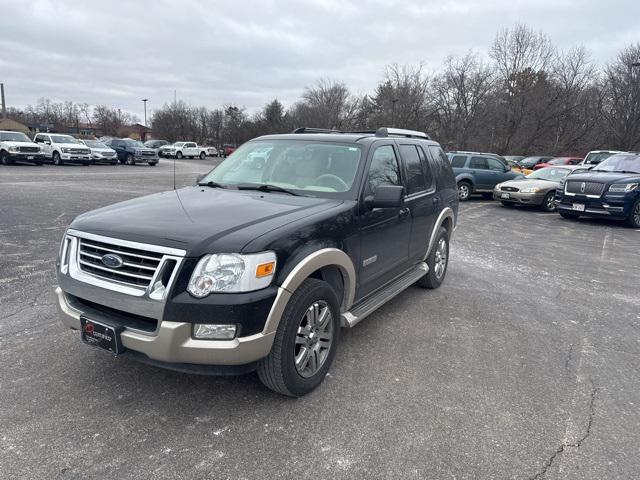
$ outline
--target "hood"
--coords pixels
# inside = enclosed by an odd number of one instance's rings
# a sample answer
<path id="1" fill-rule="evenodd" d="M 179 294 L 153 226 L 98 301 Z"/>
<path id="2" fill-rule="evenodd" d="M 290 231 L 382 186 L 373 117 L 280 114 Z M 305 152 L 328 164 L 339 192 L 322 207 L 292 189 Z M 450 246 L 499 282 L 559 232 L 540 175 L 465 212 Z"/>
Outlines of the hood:
<path id="1" fill-rule="evenodd" d="M 577 174 L 572 174 L 566 177 L 564 181 L 595 182 L 609 184 L 613 183 L 626 182 L 631 183 L 640 181 L 640 173 L 636 174 L 621 173 L 615 172 L 600 172 L 591 171 Z"/>
<path id="2" fill-rule="evenodd" d="M 521 190 L 527 188 L 531 188 L 536 187 L 542 190 L 549 190 L 556 189 L 560 184 L 559 182 L 555 182 L 537 179 L 529 179 L 525 177 L 501 183 L 500 185 L 506 186 L 510 186 L 518 188 Z"/>
<path id="3" fill-rule="evenodd" d="M 85 232 L 138 242 L 167 246 L 186 250 L 188 256 L 198 256 L 202 254 L 226 251 L 240 252 L 244 246 L 258 236 L 285 224 L 301 219 L 340 205 L 343 201 L 298 196 L 269 192 L 226 190 L 207 187 L 187 187 L 179 190 L 164 192 L 123 202 L 82 214 L 73 221 L 70 227 Z"/>
<path id="4" fill-rule="evenodd" d="M 114 150 L 110 148 L 93 148 L 89 147 L 92 153 L 107 153 L 111 154 L 116 153 L 115 150 Z"/>
<path id="5" fill-rule="evenodd" d="M 26 142 L 6 141 L 2 141 L 3 144 L 7 146 L 11 146 L 24 147 L 24 146 L 29 147 L 38 147 L 39 149 L 39 145 L 35 143 L 31 142 Z"/>
<path id="6" fill-rule="evenodd" d="M 55 143 L 54 146 L 57 146 L 63 148 L 69 148 L 84 149 L 88 149 L 90 148 L 83 144 L 69 143 Z"/>

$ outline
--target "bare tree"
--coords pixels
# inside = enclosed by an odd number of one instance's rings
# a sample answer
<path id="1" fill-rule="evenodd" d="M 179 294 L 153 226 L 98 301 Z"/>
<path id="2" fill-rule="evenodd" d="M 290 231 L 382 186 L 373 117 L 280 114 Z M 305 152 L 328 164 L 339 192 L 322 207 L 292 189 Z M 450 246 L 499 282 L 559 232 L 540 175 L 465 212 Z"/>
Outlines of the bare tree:
<path id="1" fill-rule="evenodd" d="M 289 112 L 297 126 L 308 126 L 325 128 L 346 129 L 352 128 L 358 112 L 359 102 L 349 91 L 344 83 L 323 79 L 315 85 L 306 88 L 302 96 L 302 100 L 295 105 Z"/>
<path id="2" fill-rule="evenodd" d="M 633 150 L 640 148 L 640 67 L 637 66 L 640 61 L 640 43 L 636 43 L 623 49 L 615 60 L 607 65 L 601 85 L 601 93 L 599 101 L 599 109 L 603 118 L 609 141 L 620 149 Z"/>

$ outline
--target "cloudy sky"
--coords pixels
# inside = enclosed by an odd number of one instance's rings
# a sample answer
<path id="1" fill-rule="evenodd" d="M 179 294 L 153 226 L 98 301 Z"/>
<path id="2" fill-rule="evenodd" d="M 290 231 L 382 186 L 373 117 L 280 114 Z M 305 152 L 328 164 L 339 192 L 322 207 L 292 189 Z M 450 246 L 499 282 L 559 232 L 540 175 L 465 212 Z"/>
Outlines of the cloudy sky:
<path id="1" fill-rule="evenodd" d="M 208 0 L 0 0 L 0 80 L 6 84 L 8 104 L 21 107 L 40 98 L 111 105 L 142 116 L 142 98 L 148 98 L 150 111 L 172 101 L 175 88 L 178 98 L 193 104 L 214 107 L 233 102 L 254 111 L 275 97 L 288 105 L 297 99 L 304 88 L 322 77 L 345 81 L 354 92 L 370 92 L 384 73 L 386 64 L 423 64 L 433 72 L 448 54 L 463 54 L 471 48 L 485 54 L 497 31 L 520 22 L 547 33 L 560 49 L 579 44 L 586 46 L 597 64 L 608 62 L 623 45 L 640 41 L 640 0 L 443 0 Z"/>

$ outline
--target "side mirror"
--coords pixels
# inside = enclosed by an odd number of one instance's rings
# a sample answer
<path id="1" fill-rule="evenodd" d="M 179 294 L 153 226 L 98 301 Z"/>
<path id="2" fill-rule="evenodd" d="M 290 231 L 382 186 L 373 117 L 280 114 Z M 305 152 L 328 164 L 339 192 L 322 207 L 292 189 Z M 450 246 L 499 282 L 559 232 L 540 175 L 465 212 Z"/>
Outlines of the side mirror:
<path id="1" fill-rule="evenodd" d="M 51 142 L 47 140 L 46 139 L 43 143 L 47 145 L 51 145 Z"/>
<path id="2" fill-rule="evenodd" d="M 404 187 L 395 185 L 379 185 L 376 189 L 373 195 L 365 198 L 365 203 L 367 207 L 371 209 L 376 208 L 400 208 L 403 204 Z"/>
<path id="3" fill-rule="evenodd" d="M 512 169 L 513 168 L 509 165 L 505 165 L 504 171 L 506 172 L 510 172 Z"/>

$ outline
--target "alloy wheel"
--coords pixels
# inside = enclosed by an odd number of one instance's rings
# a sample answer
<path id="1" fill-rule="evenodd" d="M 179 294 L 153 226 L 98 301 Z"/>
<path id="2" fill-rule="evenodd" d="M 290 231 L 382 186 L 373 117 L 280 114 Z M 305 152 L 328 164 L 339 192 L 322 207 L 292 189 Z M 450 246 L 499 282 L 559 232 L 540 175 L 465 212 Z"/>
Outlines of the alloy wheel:
<path id="1" fill-rule="evenodd" d="M 555 196 L 553 195 L 548 195 L 547 199 L 546 200 L 546 209 L 549 211 L 554 211 L 556 207 L 555 204 Z"/>
<path id="2" fill-rule="evenodd" d="M 632 212 L 635 224 L 637 227 L 640 226 L 640 202 L 639 202 L 637 203 L 636 204 L 633 213 Z"/>
<path id="3" fill-rule="evenodd" d="M 294 361 L 296 369 L 299 375 L 305 378 L 312 377 L 323 365 L 327 358 L 333 342 L 334 333 L 333 330 L 333 318 L 330 307 L 326 301 L 322 300 L 318 300 L 311 305 L 307 309 L 300 322 L 296 335 L 294 351 Z"/>
<path id="4" fill-rule="evenodd" d="M 466 183 L 462 183 L 458 185 L 458 192 L 459 200 L 465 200 L 469 197 L 470 193 L 470 191 L 469 187 Z"/>
<path id="5" fill-rule="evenodd" d="M 448 248 L 446 240 L 444 238 L 440 238 L 436 248 L 434 266 L 434 272 L 439 281 L 442 278 L 446 270 L 448 253 Z"/>

